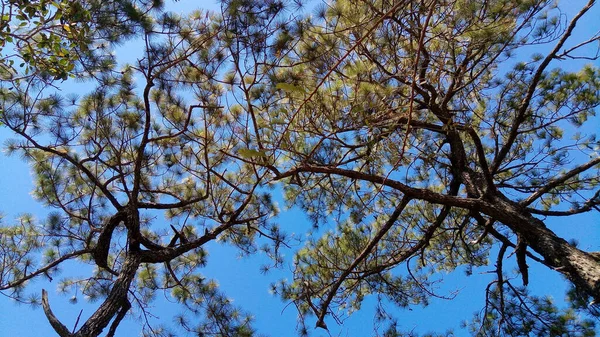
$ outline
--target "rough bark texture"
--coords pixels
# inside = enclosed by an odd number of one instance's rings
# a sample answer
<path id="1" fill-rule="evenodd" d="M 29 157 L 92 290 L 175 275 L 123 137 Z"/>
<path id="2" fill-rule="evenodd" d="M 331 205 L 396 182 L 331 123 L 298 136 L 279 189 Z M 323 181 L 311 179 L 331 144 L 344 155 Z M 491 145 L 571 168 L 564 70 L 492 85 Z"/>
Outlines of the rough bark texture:
<path id="1" fill-rule="evenodd" d="M 128 305 L 127 296 L 129 288 L 136 274 L 136 272 L 141 260 L 138 254 L 131 253 L 126 257 L 118 277 L 114 283 L 109 295 L 95 312 L 73 336 L 76 337 L 83 337 L 98 336 L 108 325 L 112 319 L 122 308 Z"/>
<path id="2" fill-rule="evenodd" d="M 586 292 L 596 300 L 600 300 L 600 263 L 591 254 L 576 248 L 547 228 L 543 222 L 522 210 L 515 204 L 502 197 L 495 197 L 493 209 L 487 210 L 489 215 L 499 220 L 525 239 L 531 248 L 543 257 L 548 266 L 566 276 L 577 288 Z"/>

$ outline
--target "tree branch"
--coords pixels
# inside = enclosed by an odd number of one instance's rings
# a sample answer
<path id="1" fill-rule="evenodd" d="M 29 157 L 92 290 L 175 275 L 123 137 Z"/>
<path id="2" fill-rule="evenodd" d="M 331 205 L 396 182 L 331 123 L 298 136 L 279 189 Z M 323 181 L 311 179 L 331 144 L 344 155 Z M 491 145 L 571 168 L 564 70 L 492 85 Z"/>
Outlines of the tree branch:
<path id="1" fill-rule="evenodd" d="M 493 205 L 481 199 L 469 198 L 465 198 L 437 193 L 426 189 L 412 187 L 395 180 L 372 174 L 351 170 L 334 167 L 311 165 L 303 165 L 282 173 L 273 180 L 277 181 L 301 173 L 312 173 L 333 174 L 345 177 L 383 185 L 399 191 L 412 199 L 424 200 L 434 203 L 475 210 L 481 208 L 493 208 Z"/>
<path id="2" fill-rule="evenodd" d="M 0 290 L 4 290 L 12 288 L 18 286 L 31 279 L 41 274 L 45 274 L 53 268 L 65 261 L 74 257 L 77 257 L 88 253 L 92 253 L 92 250 L 88 249 L 83 249 L 66 254 L 54 261 L 39 269 L 32 273 L 21 278 L 16 281 L 14 281 L 2 286 L 0 286 Z"/>
<path id="3" fill-rule="evenodd" d="M 130 302 L 126 299 L 125 299 L 122 306 L 117 315 L 112 323 L 106 336 L 107 337 L 114 337 L 117 328 L 122 320 L 125 316 L 127 312 L 131 307 L 131 306 Z"/>
<path id="4" fill-rule="evenodd" d="M 126 212 L 119 211 L 109 219 L 108 223 L 104 227 L 98 239 L 95 247 L 93 251 L 93 257 L 95 262 L 98 266 L 107 270 L 115 275 L 117 274 L 108 266 L 107 260 L 109 253 L 110 245 L 113 233 L 115 228 L 123 221 L 127 221 L 127 217 Z"/>
<path id="5" fill-rule="evenodd" d="M 529 205 L 544 194 L 557 187 L 561 184 L 565 182 L 569 179 L 575 176 L 600 163 L 600 156 L 591 160 L 586 163 L 575 168 L 554 179 L 550 179 L 548 183 L 532 194 L 524 200 L 519 203 L 520 205 L 525 207 Z"/>
<path id="6" fill-rule="evenodd" d="M 47 291 L 44 289 L 42 289 L 42 304 L 43 310 L 49 322 L 53 328 L 60 337 L 72 337 L 72 335 L 69 331 L 67 327 L 58 320 L 52 311 L 49 304 Z"/>
<path id="7" fill-rule="evenodd" d="M 411 198 L 404 196 L 387 221 L 363 250 L 339 277 L 337 281 L 331 287 L 325 300 L 320 304 L 320 311 L 316 325 L 316 326 L 327 330 L 324 320 L 326 314 L 328 310 L 329 305 L 333 299 L 339 288 L 348 276 L 371 252 L 374 248 L 391 228 L 395 223 L 408 203 L 410 202 Z"/>
<path id="8" fill-rule="evenodd" d="M 544 59 L 536 71 L 530 82 L 525 96 L 522 101 L 519 109 L 517 112 L 506 142 L 500 150 L 491 167 L 492 174 L 496 173 L 503 161 L 506 157 L 519 133 L 518 130 L 521 124 L 525 120 L 525 116 L 531 102 L 533 96 L 543 73 L 549 64 L 556 56 L 559 51 L 571 35 L 578 21 L 593 5 L 596 0 L 589 0 L 585 7 L 580 10 L 571 21 L 565 32 L 552 51 Z"/>

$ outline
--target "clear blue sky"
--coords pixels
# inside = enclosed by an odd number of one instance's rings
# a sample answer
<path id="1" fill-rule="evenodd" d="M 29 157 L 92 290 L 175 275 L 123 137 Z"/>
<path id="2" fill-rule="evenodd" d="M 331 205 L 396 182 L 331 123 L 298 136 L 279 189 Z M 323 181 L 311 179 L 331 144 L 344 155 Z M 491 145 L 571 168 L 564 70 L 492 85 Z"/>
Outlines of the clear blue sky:
<path id="1" fill-rule="evenodd" d="M 269 284 L 279 279 L 291 276 L 290 266 L 264 275 L 259 272 L 260 256 L 241 259 L 237 258 L 237 251 L 212 242 L 208 247 L 210 255 L 209 262 L 203 273 L 206 277 L 218 280 L 222 290 L 246 311 L 253 313 L 258 331 L 271 336 L 296 336 L 296 309 L 268 293 Z M 470 278 L 459 271 L 449 275 L 440 275 L 445 281 L 441 287 L 440 294 L 461 290 L 454 301 L 432 299 L 430 306 L 424 309 L 418 307 L 396 312 L 403 329 L 414 329 L 419 332 L 455 330 L 457 336 L 466 335 L 466 331 L 458 330 L 461 320 L 470 319 L 473 312 L 480 310 L 483 305 L 484 287 L 496 276 L 484 273 L 493 270 L 493 266 L 476 271 Z M 8 157 L 0 153 L 0 211 L 5 215 L 4 222 L 8 224 L 21 213 L 30 213 L 41 219 L 48 211 L 30 197 L 29 193 L 32 189 L 32 177 L 26 164 L 18 156 Z M 16 305 L 8 299 L 0 295 L 0 337 L 20 337 L 55 336 L 40 307 L 35 310 L 28 306 Z M 600 250 L 600 218 L 596 215 L 588 215 L 567 221 L 547 221 L 551 228 L 564 237 L 577 239 L 584 250 Z M 56 294 L 56 282 L 37 281 L 29 284 L 31 290 L 40 294 L 42 287 L 50 290 L 50 302 L 55 313 L 68 326 L 72 326 L 80 310 L 84 310 L 83 317 L 92 313 L 97 304 L 88 305 L 82 301 L 70 305 L 68 297 Z M 343 326 L 337 326 L 328 322 L 332 336 L 371 336 L 374 327 L 372 299 L 368 299 L 363 306 L 363 310 L 348 319 Z M 565 296 L 566 284 L 558 274 L 531 263 L 530 287 L 538 294 L 550 293 L 560 301 Z M 303 215 L 296 210 L 283 213 L 278 221 L 286 232 L 302 235 L 307 222 Z M 595 33 L 599 28 L 600 6 L 596 6 L 575 33 Z M 172 312 L 177 307 L 159 299 L 152 313 L 167 324 L 171 323 Z M 129 319 L 118 330 L 117 336 L 138 336 L 140 323 Z M 196 4 L 191 0 L 181 0 L 175 4 L 167 0 L 174 11 L 181 11 Z M 580 7 L 581 1 L 570 1 L 566 11 L 569 16 Z M 4 129 L 0 129 L 0 144 L 4 143 L 11 135 Z M 127 51 L 136 48 L 122 48 L 117 51 L 119 56 L 132 57 Z M 65 268 L 67 273 L 81 272 L 71 266 Z M 328 336 L 325 332 L 316 329 L 314 336 Z M 290 263 L 292 251 L 286 253 Z"/>

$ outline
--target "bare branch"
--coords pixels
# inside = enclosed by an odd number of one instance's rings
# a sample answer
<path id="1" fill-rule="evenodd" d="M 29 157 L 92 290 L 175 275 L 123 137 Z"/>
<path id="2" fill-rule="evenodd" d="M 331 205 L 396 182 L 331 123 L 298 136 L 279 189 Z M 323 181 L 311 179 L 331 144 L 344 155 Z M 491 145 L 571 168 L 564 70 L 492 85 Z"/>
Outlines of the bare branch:
<path id="1" fill-rule="evenodd" d="M 42 289 L 42 306 L 45 314 L 49 322 L 53 328 L 60 337 L 72 337 L 72 335 L 69 331 L 67 327 L 58 320 L 52 311 L 49 304 L 47 291 L 44 289 Z"/>

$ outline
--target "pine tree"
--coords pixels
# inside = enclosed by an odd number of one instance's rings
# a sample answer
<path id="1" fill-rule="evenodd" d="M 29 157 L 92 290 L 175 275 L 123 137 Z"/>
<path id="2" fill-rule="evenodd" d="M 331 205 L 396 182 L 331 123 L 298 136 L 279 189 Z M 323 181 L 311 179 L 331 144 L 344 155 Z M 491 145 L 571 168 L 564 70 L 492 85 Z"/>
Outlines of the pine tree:
<path id="1" fill-rule="evenodd" d="M 198 271 L 206 262 L 205 243 L 218 239 L 237 247 L 245 254 L 258 250 L 261 237 L 267 238 L 271 245 L 266 250 L 277 259 L 277 251 L 284 238 L 277 227 L 267 221 L 277 210 L 269 195 L 260 186 L 268 170 L 247 161 L 249 137 L 248 116 L 225 107 L 227 95 L 223 82 L 245 80 L 243 59 L 267 55 L 266 37 L 279 27 L 268 22 L 283 9 L 277 2 L 235 2 L 223 4 L 223 15 L 198 10 L 184 17 L 165 11 L 160 1 L 118 1 L 110 2 L 76 2 L 65 5 L 64 11 L 83 10 L 85 21 L 55 26 L 60 8 L 42 12 L 46 3 L 34 3 L 38 11 L 23 19 L 29 32 L 22 32 L 23 40 L 33 45 L 36 54 L 29 59 L 18 54 L 28 64 L 18 75 L 5 77 L 2 83 L 2 123 L 17 137 L 7 144 L 8 150 L 25 156 L 36 176 L 34 197 L 56 210 L 45 221 L 37 222 L 25 215 L 16 225 L 0 226 L 3 265 L 0 274 L 0 292 L 21 302 L 40 303 L 50 323 L 59 336 L 114 336 L 124 316 L 133 311 L 143 316 L 158 292 L 164 292 L 186 309 L 176 318 L 180 330 L 194 335 L 253 336 L 250 316 L 238 310 L 219 290 L 214 280 L 206 280 Z M 26 284 L 34 278 L 56 278 L 66 260 L 94 266 L 93 274 L 85 278 L 61 278 L 59 289 L 100 302 L 95 312 L 73 332 L 53 313 L 45 289 L 39 297 L 29 297 Z M 135 63 L 120 64 L 111 51 L 122 42 L 141 43 L 143 47 Z M 66 77 L 74 77 L 92 90 L 80 97 L 62 96 L 52 90 Z M 82 36 L 70 41 L 62 30 L 81 31 Z M 170 330 L 148 328 L 147 335 L 168 335 Z M 40 62 L 48 55 L 55 56 L 62 68 L 55 67 L 55 62 Z M 41 43 L 46 35 L 58 41 L 50 46 Z M 152 220 L 157 211 L 165 216 L 168 222 Z M 224 69 L 231 60 L 237 60 L 236 68 Z M 29 13 L 25 2 L 14 7 Z M 52 23 L 42 21 L 47 14 L 51 16 Z"/>
<path id="2" fill-rule="evenodd" d="M 474 335 L 593 335 L 593 321 L 576 319 L 571 308 L 560 314 L 551 302 L 529 294 L 513 279 L 507 258 L 519 269 L 523 287 L 528 284 L 529 263 L 541 264 L 568 278 L 575 290 L 569 295 L 574 307 L 596 314 L 600 293 L 600 266 L 593 252 L 586 252 L 555 234 L 544 224 L 548 217 L 567 217 L 600 211 L 600 163 L 595 112 L 600 102 L 600 70 L 592 64 L 577 63 L 581 68 L 571 72 L 560 66 L 574 60 L 597 61 L 598 36 L 582 37 L 573 32 L 583 16 L 590 15 L 595 1 L 589 1 L 567 21 L 560 10 L 550 1 L 347 1 L 322 5 L 314 18 L 301 21 L 279 37 L 286 41 L 280 68 L 272 72 L 280 109 L 270 109 L 260 124 L 267 125 L 257 137 L 274 165 L 275 180 L 283 181 L 289 202 L 302 205 L 321 234 L 296 254 L 293 281 L 280 283 L 278 290 L 283 298 L 294 301 L 303 316 L 315 315 L 317 327 L 327 328 L 326 320 L 334 321 L 360 309 L 365 296 L 376 295 L 403 307 L 427 303 L 436 293 L 436 275 L 464 268 L 468 271 L 479 266 L 495 265 L 496 278 L 487 288 L 486 307 L 476 320 Z M 530 54 L 532 45 L 544 53 Z"/>

